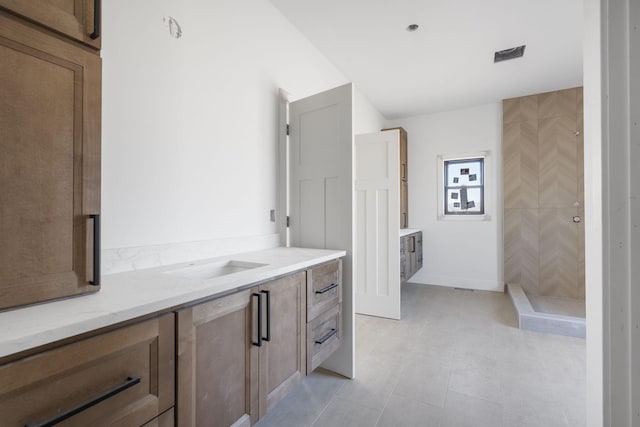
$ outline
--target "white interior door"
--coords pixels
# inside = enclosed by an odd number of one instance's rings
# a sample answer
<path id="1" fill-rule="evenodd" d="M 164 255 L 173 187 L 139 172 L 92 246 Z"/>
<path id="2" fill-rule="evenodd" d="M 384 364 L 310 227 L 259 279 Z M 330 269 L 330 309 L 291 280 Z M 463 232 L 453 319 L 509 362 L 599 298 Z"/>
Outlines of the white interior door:
<path id="1" fill-rule="evenodd" d="M 322 365 L 351 379 L 354 375 L 354 341 L 353 276 L 352 261 L 354 235 L 353 230 L 353 145 L 352 108 L 353 88 L 350 83 L 291 103 L 289 107 L 290 127 L 290 244 L 295 247 L 338 249 L 346 250 L 347 254 L 343 267 L 343 341 L 340 348 Z"/>
<path id="2" fill-rule="evenodd" d="M 399 177 L 400 135 L 398 130 L 391 130 L 370 134 L 355 136 L 356 177 L 355 182 L 356 216 L 356 262 L 355 311 L 359 313 L 395 319 L 400 319 L 401 313 L 399 227 L 400 228 L 400 187 Z"/>

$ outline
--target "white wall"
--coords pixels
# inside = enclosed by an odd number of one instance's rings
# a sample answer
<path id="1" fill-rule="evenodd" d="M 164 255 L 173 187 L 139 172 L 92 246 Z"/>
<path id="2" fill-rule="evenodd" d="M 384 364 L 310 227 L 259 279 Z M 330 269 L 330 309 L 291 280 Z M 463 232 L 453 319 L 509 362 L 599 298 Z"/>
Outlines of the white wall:
<path id="1" fill-rule="evenodd" d="M 180 2 L 165 0 L 111 0 L 103 3 L 103 163 L 102 180 L 103 249 L 160 245 L 169 243 L 229 239 L 270 235 L 277 233 L 275 223 L 270 222 L 269 211 L 277 207 L 278 88 L 283 88 L 299 98 L 346 83 L 345 77 L 300 34 L 267 0 L 192 0 Z M 162 20 L 165 15 L 173 16 L 182 27 L 182 38 L 172 38 Z M 379 113 L 365 103 L 361 104 L 364 123 L 372 113 L 375 122 Z"/>
<path id="2" fill-rule="evenodd" d="M 411 282 L 464 288 L 503 291 L 502 254 L 502 193 L 501 168 L 502 108 L 500 103 L 496 103 L 452 111 L 404 118 L 388 122 L 386 126 L 403 126 L 408 133 L 409 228 L 423 229 L 424 267 L 412 277 Z M 485 211 L 492 217 L 486 221 L 450 221 L 437 219 L 437 156 L 442 155 L 468 155 L 483 151 L 490 151 L 485 173 L 486 189 Z"/>
<path id="3" fill-rule="evenodd" d="M 354 101 L 353 124 L 353 129 L 354 135 L 370 133 L 378 131 L 383 128 L 384 128 L 385 120 L 384 116 L 373 106 L 365 95 L 359 90 L 357 86 L 354 86 Z"/>

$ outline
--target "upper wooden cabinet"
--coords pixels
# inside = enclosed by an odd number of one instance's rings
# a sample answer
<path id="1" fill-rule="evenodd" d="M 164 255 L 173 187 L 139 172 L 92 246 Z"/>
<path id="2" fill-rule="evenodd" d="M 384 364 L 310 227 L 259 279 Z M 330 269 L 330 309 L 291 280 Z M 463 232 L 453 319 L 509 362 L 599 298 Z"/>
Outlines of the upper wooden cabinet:
<path id="1" fill-rule="evenodd" d="M 7 427 L 19 427 L 36 425 L 93 426 L 141 426 L 174 406 L 174 366 L 175 348 L 174 315 L 170 313 L 161 317 L 142 322 L 8 363 L 0 365 L 0 413 L 2 417 L 1 425 Z"/>
<path id="2" fill-rule="evenodd" d="M 25 18 L 97 49 L 101 48 L 101 25 L 100 0 L 0 0 L 0 7 L 5 8 Z"/>
<path id="3" fill-rule="evenodd" d="M 400 149 L 399 158 L 400 163 L 399 167 L 400 179 L 400 228 L 408 228 L 408 147 L 407 149 L 408 141 L 407 132 L 401 127 L 397 127 L 393 128 L 388 128 L 382 129 L 382 131 L 393 130 L 399 130 L 400 138 L 399 145 Z"/>
<path id="4" fill-rule="evenodd" d="M 99 283 L 99 267 L 93 265 L 93 255 L 99 252 L 99 239 L 94 240 L 94 214 L 100 213 L 100 128 L 101 106 L 101 60 L 97 53 L 40 30 L 20 19 L 0 10 L 0 155 L 0 300 L 0 309 L 99 290 L 89 282 Z M 63 1 L 12 1 L 0 0 L 0 4 L 36 11 L 36 4 L 63 4 Z"/>

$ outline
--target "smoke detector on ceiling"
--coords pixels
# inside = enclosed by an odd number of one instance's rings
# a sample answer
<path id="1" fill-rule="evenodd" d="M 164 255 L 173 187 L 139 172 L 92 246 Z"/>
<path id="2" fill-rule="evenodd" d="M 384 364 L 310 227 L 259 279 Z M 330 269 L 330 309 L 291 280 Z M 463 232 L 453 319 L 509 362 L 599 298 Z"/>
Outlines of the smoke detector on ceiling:
<path id="1" fill-rule="evenodd" d="M 495 52 L 494 57 L 494 63 L 500 62 L 513 59 L 518 58 L 523 56 L 525 51 L 526 45 L 520 46 Z"/>

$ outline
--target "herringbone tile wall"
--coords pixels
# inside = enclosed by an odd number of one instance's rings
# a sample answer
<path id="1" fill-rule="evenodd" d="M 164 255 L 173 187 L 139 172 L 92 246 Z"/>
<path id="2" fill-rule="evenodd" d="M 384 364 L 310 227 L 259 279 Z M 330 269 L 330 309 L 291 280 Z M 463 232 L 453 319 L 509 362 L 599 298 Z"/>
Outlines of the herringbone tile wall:
<path id="1" fill-rule="evenodd" d="M 583 220 L 583 125 L 583 98 L 582 87 L 504 100 L 503 105 L 504 274 L 506 283 L 518 283 L 531 294 L 579 298 L 584 299 L 584 222 L 574 223 L 572 218 L 577 215 Z"/>

